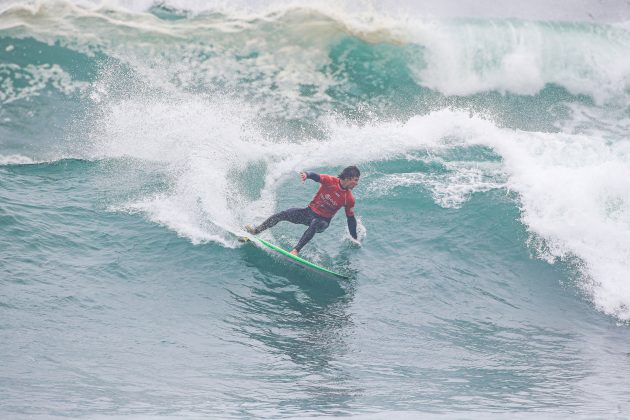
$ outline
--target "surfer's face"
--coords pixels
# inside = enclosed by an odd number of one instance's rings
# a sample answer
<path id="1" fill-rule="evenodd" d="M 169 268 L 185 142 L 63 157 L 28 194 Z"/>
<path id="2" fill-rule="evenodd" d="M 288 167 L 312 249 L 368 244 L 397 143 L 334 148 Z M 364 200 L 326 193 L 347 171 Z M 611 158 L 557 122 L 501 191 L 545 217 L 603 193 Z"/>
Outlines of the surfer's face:
<path id="1" fill-rule="evenodd" d="M 351 178 L 341 179 L 340 182 L 341 187 L 345 189 L 349 189 L 352 190 L 359 182 L 359 177 L 353 177 Z"/>

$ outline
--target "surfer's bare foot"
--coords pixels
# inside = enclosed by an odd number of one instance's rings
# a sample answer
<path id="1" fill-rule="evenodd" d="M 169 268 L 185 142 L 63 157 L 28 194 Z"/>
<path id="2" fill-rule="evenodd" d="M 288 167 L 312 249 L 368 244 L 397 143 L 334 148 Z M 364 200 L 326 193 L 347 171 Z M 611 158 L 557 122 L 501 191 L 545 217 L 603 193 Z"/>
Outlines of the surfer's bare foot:
<path id="1" fill-rule="evenodd" d="M 290 254 L 297 256 L 298 255 L 298 251 L 295 249 L 294 249 L 290 251 Z"/>
<path id="2" fill-rule="evenodd" d="M 254 235 L 257 234 L 256 228 L 252 225 L 250 224 L 248 224 L 244 226 L 244 229 L 249 233 Z"/>

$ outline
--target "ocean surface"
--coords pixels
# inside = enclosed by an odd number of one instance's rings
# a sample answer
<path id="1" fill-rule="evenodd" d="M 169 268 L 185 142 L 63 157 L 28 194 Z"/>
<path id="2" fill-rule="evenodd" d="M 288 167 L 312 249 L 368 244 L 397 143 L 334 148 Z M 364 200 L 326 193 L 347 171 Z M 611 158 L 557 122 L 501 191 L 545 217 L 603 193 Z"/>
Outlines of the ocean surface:
<path id="1" fill-rule="evenodd" d="M 322 416 L 369 418 L 561 418 L 630 419 L 630 24 L 624 21 L 404 14 L 338 4 L 297 2 L 265 6 L 203 6 L 204 2 L 76 2 L 56 1 L 0 1 L 0 419 L 92 418 L 306 418 Z M 236 240 L 244 223 L 259 223 L 275 211 L 307 205 L 318 184 L 299 180 L 300 169 L 335 175 L 352 163 L 363 172 L 356 193 L 360 245 L 350 240 L 343 211 L 301 251 L 303 257 L 351 277 L 348 281 L 326 278 L 301 270 L 265 250 Z M 290 250 L 306 227 L 284 223 L 260 235 Z"/>

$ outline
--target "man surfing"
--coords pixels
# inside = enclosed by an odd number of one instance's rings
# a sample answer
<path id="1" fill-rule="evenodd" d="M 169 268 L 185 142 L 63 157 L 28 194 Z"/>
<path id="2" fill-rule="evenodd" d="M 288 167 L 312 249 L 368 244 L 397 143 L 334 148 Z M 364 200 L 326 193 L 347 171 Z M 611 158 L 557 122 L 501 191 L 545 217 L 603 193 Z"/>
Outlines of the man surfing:
<path id="1" fill-rule="evenodd" d="M 352 237 L 357 241 L 357 223 L 354 213 L 355 200 L 351 190 L 358 185 L 361 171 L 355 166 L 347 166 L 337 177 L 328 175 L 302 171 L 299 175 L 303 184 L 307 178 L 320 183 L 320 187 L 307 208 L 293 208 L 274 214 L 257 227 L 249 224 L 244 227 L 247 232 L 254 235 L 258 234 L 282 221 L 288 221 L 295 224 L 303 224 L 308 226 L 298 243 L 289 253 L 296 256 L 301 250 L 313 237 L 317 233 L 321 233 L 328 227 L 331 220 L 340 208 L 344 206 L 347 219 L 348 228 Z"/>

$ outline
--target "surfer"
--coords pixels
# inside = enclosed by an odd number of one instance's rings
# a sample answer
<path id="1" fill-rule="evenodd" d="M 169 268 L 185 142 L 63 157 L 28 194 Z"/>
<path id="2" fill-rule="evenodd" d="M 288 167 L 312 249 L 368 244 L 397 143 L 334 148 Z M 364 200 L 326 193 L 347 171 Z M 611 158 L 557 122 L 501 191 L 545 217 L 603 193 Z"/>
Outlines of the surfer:
<path id="1" fill-rule="evenodd" d="M 331 220 L 340 208 L 344 206 L 347 219 L 348 228 L 352 237 L 357 241 L 357 223 L 354 213 L 355 200 L 351 190 L 359 183 L 360 171 L 356 166 L 347 166 L 337 177 L 329 175 L 303 171 L 299 174 L 302 182 L 308 179 L 321 183 L 320 187 L 310 203 L 306 208 L 293 208 L 274 214 L 257 227 L 249 224 L 244 227 L 247 232 L 254 235 L 258 234 L 282 221 L 288 221 L 295 224 L 303 224 L 309 226 L 302 236 L 297 245 L 291 250 L 291 254 L 297 255 L 300 251 L 313 237 L 317 233 L 321 233 L 328 227 Z"/>

